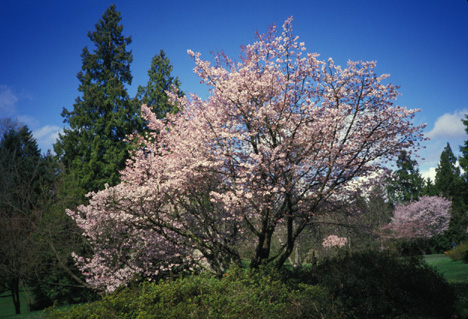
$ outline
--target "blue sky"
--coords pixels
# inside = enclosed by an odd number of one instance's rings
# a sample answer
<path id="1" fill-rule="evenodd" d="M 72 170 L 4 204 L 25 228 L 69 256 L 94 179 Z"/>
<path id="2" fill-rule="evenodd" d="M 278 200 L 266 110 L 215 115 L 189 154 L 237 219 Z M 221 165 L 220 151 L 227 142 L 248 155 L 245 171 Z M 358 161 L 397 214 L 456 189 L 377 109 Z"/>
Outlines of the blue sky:
<path id="1" fill-rule="evenodd" d="M 151 58 L 163 48 L 174 67 L 174 74 L 182 81 L 182 89 L 206 97 L 207 91 L 192 71 L 194 64 L 187 53 L 187 49 L 202 53 L 202 58 L 210 59 L 210 51 L 224 50 L 229 56 L 238 57 L 240 45 L 254 42 L 254 31 L 264 32 L 271 23 L 281 26 L 287 17 L 294 16 L 294 32 L 306 43 L 307 51 L 321 53 L 321 59 L 333 58 L 337 64 L 345 65 L 347 60 L 377 60 L 377 73 L 391 73 L 390 82 L 401 86 L 398 105 L 422 109 L 415 118 L 415 124 L 427 123 L 426 133 L 432 139 L 420 153 L 419 166 L 423 175 L 430 176 L 439 160 L 442 149 L 448 141 L 456 155 L 459 147 L 468 137 L 460 120 L 468 111 L 468 1 L 462 0 L 321 0 L 259 1 L 253 0 L 221 1 L 171 1 L 41 0 L 0 0 L 0 94 L 0 117 L 13 117 L 27 124 L 34 134 L 43 152 L 51 148 L 58 133 L 64 126 L 61 114 L 63 106 L 71 110 L 79 94 L 76 76 L 82 66 L 80 55 L 84 46 L 93 47 L 86 33 L 92 31 L 106 9 L 113 3 L 122 14 L 123 34 L 132 37 L 131 49 L 134 59 L 131 68 L 134 83 L 127 89 L 133 97 L 138 86 L 146 84 Z"/>

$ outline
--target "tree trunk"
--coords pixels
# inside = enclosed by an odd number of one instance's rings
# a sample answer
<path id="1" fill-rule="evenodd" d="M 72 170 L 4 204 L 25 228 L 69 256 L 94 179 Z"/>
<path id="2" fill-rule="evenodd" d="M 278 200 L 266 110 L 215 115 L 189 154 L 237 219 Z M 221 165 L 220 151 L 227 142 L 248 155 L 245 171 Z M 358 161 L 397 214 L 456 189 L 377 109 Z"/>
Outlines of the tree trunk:
<path id="1" fill-rule="evenodd" d="M 294 248 L 295 239 L 293 236 L 293 218 L 288 216 L 287 221 L 287 240 L 285 252 L 281 255 L 279 259 L 278 258 L 277 267 L 278 269 L 282 267 L 288 258 L 292 253 Z"/>
<path id="2" fill-rule="evenodd" d="M 15 312 L 16 314 L 20 314 L 20 305 L 19 286 L 19 279 L 17 278 L 13 278 L 10 284 L 10 290 L 12 295 L 14 307 L 15 307 Z"/>
<path id="3" fill-rule="evenodd" d="M 257 268 L 268 260 L 270 254 L 271 244 L 271 240 L 273 232 L 272 230 L 268 230 L 263 232 L 258 236 L 258 243 L 256 249 L 254 258 L 251 261 L 250 268 Z"/>

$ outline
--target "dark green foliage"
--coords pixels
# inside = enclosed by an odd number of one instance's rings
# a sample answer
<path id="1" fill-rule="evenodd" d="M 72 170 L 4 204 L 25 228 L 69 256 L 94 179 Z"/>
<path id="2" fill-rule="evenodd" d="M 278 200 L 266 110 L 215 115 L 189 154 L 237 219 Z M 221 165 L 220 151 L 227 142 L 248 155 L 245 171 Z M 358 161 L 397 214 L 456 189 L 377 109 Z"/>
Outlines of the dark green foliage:
<path id="1" fill-rule="evenodd" d="M 72 185 L 75 192 L 82 200 L 85 193 L 102 189 L 106 183 L 110 185 L 115 185 L 120 181 L 119 170 L 124 168 L 130 146 L 125 140 L 128 134 L 141 130 L 143 123 L 139 114 L 139 108 L 130 100 L 125 85 L 130 85 L 132 80 L 130 65 L 133 59 L 131 52 L 126 49 L 131 42 L 131 38 L 122 36 L 123 26 L 119 24 L 122 18 L 113 5 L 107 9 L 102 18 L 96 25 L 96 30 L 87 34 L 95 47 L 93 54 L 85 47 L 81 55 L 83 64 L 82 69 L 77 76 L 80 82 L 79 91 L 83 94 L 77 98 L 72 112 L 64 108 L 62 114 L 65 122 L 71 126 L 63 131 L 54 147 L 59 159 L 63 164 L 68 178 L 67 185 Z"/>
<path id="2" fill-rule="evenodd" d="M 0 204 L 2 209 L 6 210 L 11 214 L 29 214 L 29 212 L 35 205 L 40 195 L 41 187 L 41 180 L 43 173 L 43 168 L 41 155 L 36 142 L 27 126 L 21 126 L 19 127 L 11 127 L 4 132 L 3 136 L 0 137 L 0 170 L 1 174 L 0 179 L 1 190 L 0 197 Z"/>
<path id="3" fill-rule="evenodd" d="M 9 128 L 2 127 L 3 134 L 0 138 L 0 280 L 0 286 L 6 284 L 15 298 L 15 302 L 19 300 L 18 296 L 20 283 L 29 286 L 33 297 L 29 306 L 32 309 L 40 309 L 52 305 L 55 299 L 61 304 L 89 300 L 90 291 L 79 286 L 59 264 L 56 256 L 52 247 L 56 250 L 66 247 L 66 255 L 64 259 L 67 267 L 74 269 L 71 258 L 70 253 L 73 248 L 71 238 L 75 237 L 71 227 L 61 227 L 64 222 L 71 222 L 63 213 L 58 214 L 54 207 L 56 200 L 57 166 L 51 154 L 41 155 L 36 142 L 28 128 L 19 124 L 10 122 Z"/>
<path id="4" fill-rule="evenodd" d="M 436 174 L 435 181 L 434 185 L 438 193 L 448 198 L 458 197 L 459 195 L 461 183 L 460 172 L 460 168 L 456 166 L 457 159 L 454 155 L 448 142 L 440 157 L 440 161 L 436 169 Z"/>
<path id="5" fill-rule="evenodd" d="M 120 180 L 120 172 L 124 167 L 132 146 L 126 140 L 128 135 L 143 129 L 143 123 L 138 106 L 130 99 L 126 87 L 132 84 L 130 65 L 133 59 L 132 54 L 128 49 L 132 38 L 123 36 L 122 15 L 116 10 L 115 5 L 111 5 L 105 12 L 93 31 L 88 32 L 88 36 L 92 43 L 93 49 L 84 48 L 81 55 L 82 67 L 76 76 L 80 82 L 79 89 L 80 95 L 76 99 L 72 110 L 64 109 L 62 113 L 65 122 L 69 125 L 53 147 L 57 155 L 56 194 L 44 222 L 44 237 L 47 241 L 49 248 L 44 258 L 45 264 L 38 272 L 46 280 L 34 288 L 36 300 L 35 307 L 43 307 L 56 300 L 58 305 L 85 300 L 93 297 L 71 259 L 71 251 L 84 256 L 89 256 L 89 247 L 75 224 L 65 213 L 66 208 L 73 209 L 86 201 L 85 194 L 91 191 L 97 191 L 104 188 L 105 184 L 116 185 Z"/>
<path id="6" fill-rule="evenodd" d="M 447 236 L 448 236 L 449 240 L 459 242 L 466 239 L 466 231 L 468 224 L 467 206 L 465 205 L 466 198 L 464 198 L 466 185 L 464 183 L 460 175 L 460 168 L 456 165 L 457 159 L 454 155 L 448 142 L 440 157 L 440 161 L 436 169 L 436 176 L 434 186 L 437 193 L 451 200 L 452 202 L 451 218 Z"/>
<path id="7" fill-rule="evenodd" d="M 465 172 L 465 176 L 468 175 L 468 138 L 464 143 L 464 145 L 460 147 L 460 152 L 461 150 L 462 155 L 459 159 L 460 166 L 462 167 Z M 462 121 L 465 126 L 465 131 L 467 135 L 468 133 L 468 113 Z"/>
<path id="8" fill-rule="evenodd" d="M 89 288 L 88 288 L 80 271 L 76 268 L 75 263 L 71 255 L 72 252 L 83 252 L 88 247 L 75 222 L 68 217 L 64 212 L 65 210 L 63 206 L 68 203 L 66 199 L 53 196 L 48 200 L 43 207 L 44 211 L 41 222 L 36 237 L 36 242 L 40 244 L 40 265 L 34 269 L 34 279 L 29 284 L 33 297 L 31 308 L 35 310 L 51 306 L 55 302 L 59 305 L 63 305 L 92 300 L 96 300 L 97 294 Z M 51 191 L 53 194 L 60 184 L 59 176 L 55 182 Z"/>
<path id="9" fill-rule="evenodd" d="M 418 200 L 421 195 L 422 197 L 424 186 L 424 178 L 421 176 L 417 167 L 417 162 L 411 159 L 410 155 L 406 152 L 402 152 L 399 156 L 396 164 L 398 168 L 395 172 L 396 180 L 390 181 L 387 190 L 390 200 L 394 203 L 407 203 L 413 200 Z"/>
<path id="10" fill-rule="evenodd" d="M 462 154 L 459 158 L 459 163 L 464 172 L 462 176 L 463 184 L 462 191 L 461 189 L 462 197 L 463 199 L 464 197 L 464 202 L 467 207 L 468 207 L 468 138 L 464 142 L 463 146 L 460 147 L 460 151 Z M 468 135 L 468 113 L 462 121 L 465 126 L 465 131 Z"/>
<path id="11" fill-rule="evenodd" d="M 257 271 L 245 271 L 232 267 L 222 279 L 200 276 L 193 276 L 181 279 L 163 281 L 158 284 L 148 283 L 132 288 L 124 288 L 96 303 L 75 307 L 67 311 L 54 310 L 50 311 L 48 318 L 176 318 L 313 318 L 322 318 L 322 314 L 328 318 L 338 318 L 332 313 L 331 300 L 322 288 L 314 286 L 303 285 L 296 290 L 291 289 L 275 275 Z"/>
<path id="12" fill-rule="evenodd" d="M 1 120 L 2 126 L 1 130 L 3 134 L 0 138 L 0 286 L 10 292 L 13 298 L 16 313 L 20 312 L 19 284 L 32 280 L 34 270 L 41 264 L 40 243 L 36 240 L 42 218 L 44 197 L 48 196 L 50 182 L 52 177 L 48 176 L 47 165 L 47 158 L 42 156 L 30 130 L 25 126 L 11 121 Z"/>
<path id="13" fill-rule="evenodd" d="M 166 91 L 170 91 L 177 89 L 179 98 L 185 94 L 180 89 L 180 82 L 177 76 L 174 78 L 171 74 L 173 67 L 170 62 L 164 51 L 160 50 L 160 54 L 153 57 L 150 69 L 148 71 L 149 79 L 146 86 L 139 86 L 136 101 L 138 105 L 145 104 L 152 107 L 153 112 L 155 113 L 156 117 L 160 119 L 164 118 L 166 113 L 175 113 L 180 110 L 171 103 L 169 103 Z"/>
<path id="14" fill-rule="evenodd" d="M 330 259 L 325 261 L 318 266 L 317 277 L 319 285 L 329 290 L 339 308 L 341 307 L 347 318 L 451 318 L 455 311 L 456 298 L 452 287 L 436 272 L 419 258 L 406 258 L 394 256 L 385 252 L 368 251 Z"/>
<path id="15" fill-rule="evenodd" d="M 468 254 L 468 242 L 466 243 L 462 243 L 458 245 L 453 249 L 448 251 L 447 254 L 453 261 L 462 260 L 466 259 L 466 257 Z"/>
<path id="16" fill-rule="evenodd" d="M 354 250 L 360 250 L 372 248 L 377 248 L 381 246 L 381 241 L 378 235 L 382 227 L 390 222 L 392 214 L 393 206 L 386 198 L 385 188 L 380 185 L 374 185 L 367 194 L 367 196 L 361 198 L 357 203 L 359 213 L 354 215 L 351 219 L 357 221 L 360 227 L 355 228 L 354 234 L 351 232 L 351 245 L 350 247 Z"/>
<path id="17" fill-rule="evenodd" d="M 44 255 L 42 260 L 47 261 L 37 270 L 40 280 L 36 281 L 31 284 L 31 292 L 33 299 L 30 310 L 41 310 L 51 306 L 55 303 L 57 305 L 67 305 L 85 302 L 99 299 L 97 293 L 75 281 L 57 262 L 55 256 Z M 80 273 L 75 267 L 74 262 L 70 256 L 66 261 L 66 266 L 78 276 L 81 277 Z"/>
<path id="18" fill-rule="evenodd" d="M 437 190 L 433 182 L 430 178 L 427 178 L 425 183 L 423 191 L 423 195 L 430 196 L 436 196 L 440 195 Z"/>
<path id="19" fill-rule="evenodd" d="M 420 258 L 404 258 L 386 253 L 369 251 L 353 255 L 348 255 L 325 260 L 316 268 L 283 269 L 280 273 L 266 269 L 254 270 L 242 270 L 236 267 L 231 268 L 222 278 L 209 277 L 201 275 L 171 280 L 165 280 L 158 283 L 145 283 L 120 290 L 98 302 L 77 306 L 67 310 L 51 309 L 47 318 L 246 318 L 451 318 L 455 313 L 456 296 L 453 289 L 434 269 L 430 267 Z"/>

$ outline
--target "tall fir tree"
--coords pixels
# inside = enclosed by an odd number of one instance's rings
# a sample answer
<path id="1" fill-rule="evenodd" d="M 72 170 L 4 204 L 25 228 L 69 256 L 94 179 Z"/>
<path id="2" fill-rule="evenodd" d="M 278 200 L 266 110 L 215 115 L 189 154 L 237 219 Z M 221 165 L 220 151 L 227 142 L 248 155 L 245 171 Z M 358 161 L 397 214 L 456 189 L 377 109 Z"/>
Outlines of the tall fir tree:
<path id="1" fill-rule="evenodd" d="M 466 238 L 466 229 L 468 225 L 468 219 L 464 197 L 463 186 L 463 182 L 460 173 L 460 169 L 457 165 L 457 159 L 453 152 L 448 142 L 441 154 L 439 163 L 436 169 L 436 175 L 434 185 L 436 192 L 452 201 L 452 207 L 451 211 L 452 217 L 450 223 L 448 234 L 450 240 L 459 242 Z"/>
<path id="2" fill-rule="evenodd" d="M 462 191 L 464 200 L 465 200 L 465 205 L 467 205 L 468 207 L 468 136 L 467 134 L 467 138 L 464 143 L 460 148 L 461 155 L 459 158 L 459 162 L 461 169 L 463 169 L 462 179 L 463 181 Z M 468 135 L 468 114 L 466 114 L 465 119 L 461 120 L 465 126 L 465 131 Z"/>
<path id="3" fill-rule="evenodd" d="M 80 82 L 79 90 L 81 94 L 74 103 L 74 108 L 71 112 L 65 108 L 62 113 L 65 123 L 69 123 L 70 128 L 64 130 L 54 148 L 59 160 L 63 163 L 67 178 L 68 189 L 73 188 L 81 200 L 84 194 L 90 191 L 96 191 L 103 188 L 105 184 L 115 185 L 120 181 L 119 171 L 124 168 L 130 146 L 125 140 L 127 135 L 139 130 L 143 126 L 138 107 L 131 100 L 127 92 L 126 85 L 131 85 L 132 77 L 130 70 L 130 65 L 133 59 L 132 54 L 127 48 L 131 41 L 131 37 L 126 37 L 122 34 L 123 26 L 119 24 L 122 18 L 113 4 L 107 9 L 102 17 L 96 25 L 96 31 L 88 32 L 88 36 L 93 43 L 96 49 L 91 53 L 86 46 L 81 54 L 82 60 L 82 70 L 77 75 Z"/>
<path id="4" fill-rule="evenodd" d="M 418 200 L 421 195 L 422 197 L 425 182 L 417 167 L 417 162 L 411 158 L 409 154 L 404 150 L 399 156 L 396 163 L 398 169 L 394 172 L 395 176 L 394 180 L 390 181 L 387 187 L 387 191 L 390 199 L 394 204 L 399 203 L 407 203 L 413 200 Z"/>
<path id="5" fill-rule="evenodd" d="M 159 54 L 153 57 L 150 69 L 148 71 L 149 78 L 146 86 L 139 86 L 136 100 L 138 104 L 145 104 L 152 107 L 152 109 L 156 116 L 161 119 L 164 118 L 166 113 L 175 113 L 179 111 L 177 107 L 175 107 L 173 103 L 169 103 L 167 92 L 176 89 L 180 98 L 185 94 L 180 89 L 180 82 L 178 78 L 171 75 L 173 68 L 168 57 L 162 49 Z"/>
<path id="6" fill-rule="evenodd" d="M 457 159 L 453 153 L 449 143 L 448 142 L 441 154 L 440 158 L 440 162 L 436 168 L 436 172 L 435 181 L 434 185 L 438 193 L 444 196 L 449 198 L 458 197 L 460 188 L 461 179 L 460 172 L 460 168 L 456 165 Z"/>

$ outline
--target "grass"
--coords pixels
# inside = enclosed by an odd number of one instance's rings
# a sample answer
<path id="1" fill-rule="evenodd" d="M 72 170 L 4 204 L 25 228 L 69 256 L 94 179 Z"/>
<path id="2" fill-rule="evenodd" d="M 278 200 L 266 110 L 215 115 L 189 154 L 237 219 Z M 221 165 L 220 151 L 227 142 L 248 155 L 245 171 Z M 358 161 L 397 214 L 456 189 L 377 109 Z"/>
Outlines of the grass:
<path id="1" fill-rule="evenodd" d="M 21 288 L 20 293 L 20 299 L 21 315 L 15 315 L 15 309 L 13 304 L 13 300 L 9 292 L 5 292 L 0 295 L 0 319 L 9 318 L 42 318 L 42 312 L 29 312 L 28 305 L 28 292 Z"/>
<path id="2" fill-rule="evenodd" d="M 444 255 L 429 255 L 425 257 L 426 262 L 436 268 L 445 278 L 449 283 L 454 284 L 468 284 L 468 265 L 461 260 L 457 261 L 453 261 L 448 257 Z"/>
<path id="3" fill-rule="evenodd" d="M 459 296 L 459 300 L 457 306 L 457 310 L 462 316 L 462 318 L 468 318 L 468 264 L 467 264 L 460 260 L 458 261 L 454 261 L 448 257 L 444 255 L 429 255 L 425 257 L 426 262 L 436 268 L 445 278 L 448 282 L 454 286 L 458 296 Z"/>

